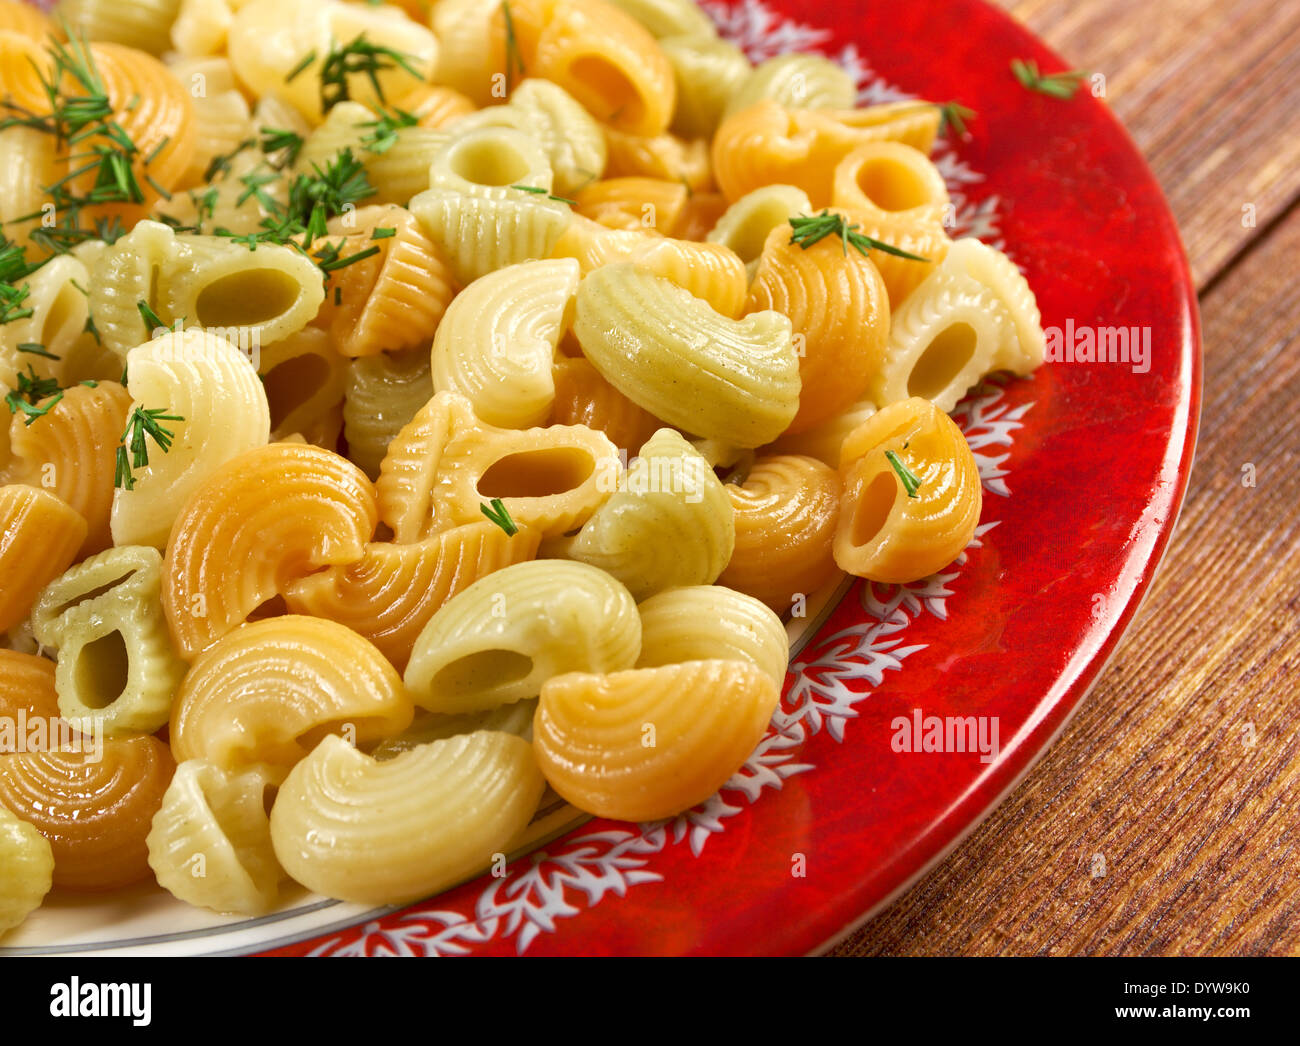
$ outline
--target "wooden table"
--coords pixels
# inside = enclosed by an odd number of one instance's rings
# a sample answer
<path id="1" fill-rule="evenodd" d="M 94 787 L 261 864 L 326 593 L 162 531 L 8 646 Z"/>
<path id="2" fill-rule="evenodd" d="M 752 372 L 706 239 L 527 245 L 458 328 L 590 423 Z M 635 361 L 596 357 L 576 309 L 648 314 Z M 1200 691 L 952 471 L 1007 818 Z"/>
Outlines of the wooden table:
<path id="1" fill-rule="evenodd" d="M 1202 955 L 1300 954 L 1300 420 L 1300 132 L 1300 4 L 1266 0 L 1172 0 L 1135 4 L 1111 0 L 1000 0 L 1005 7 L 1075 66 L 1106 73 L 1108 102 L 1129 129 L 1164 188 L 1183 234 L 1200 297 L 1205 355 L 1203 425 L 1187 499 L 1164 564 L 1133 626 L 1069 727 L 1027 779 L 961 846 L 896 904 L 830 953 L 834 955 Z"/>

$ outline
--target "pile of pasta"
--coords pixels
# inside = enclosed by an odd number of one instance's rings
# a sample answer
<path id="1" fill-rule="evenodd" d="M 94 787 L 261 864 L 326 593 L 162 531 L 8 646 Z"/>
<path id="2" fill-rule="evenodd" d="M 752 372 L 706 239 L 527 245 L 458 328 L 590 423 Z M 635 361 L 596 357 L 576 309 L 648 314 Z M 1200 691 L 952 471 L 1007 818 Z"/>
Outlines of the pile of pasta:
<path id="1" fill-rule="evenodd" d="M 1027 374 L 1043 361 L 1041 319 L 1026 281 L 1005 255 L 972 239 L 951 240 L 948 191 L 931 160 L 940 109 L 922 101 L 857 108 L 854 82 L 826 58 L 792 54 L 754 65 L 687 0 L 451 0 L 383 6 L 327 0 L 63 0 L 59 23 L 13 0 L 0 0 L 0 90 L 11 118 L 0 124 L 0 215 L 7 240 L 40 263 L 7 288 L 16 308 L 0 328 L 0 375 L 13 415 L 0 430 L 0 716 L 65 721 L 104 740 L 98 761 L 73 745 L 0 754 L 0 929 L 19 923 L 52 889 L 111 891 L 151 877 L 181 900 L 223 913 L 258 914 L 276 906 L 285 877 L 329 897 L 375 904 L 403 903 L 448 888 L 523 847 L 538 807 L 555 795 L 589 814 L 631 821 L 665 819 L 709 798 L 750 756 L 777 708 L 789 661 L 784 620 L 844 572 L 887 584 L 914 581 L 949 565 L 972 540 L 982 501 L 973 453 L 947 412 L 991 371 Z M 49 133 L 41 77 L 60 76 L 52 40 L 84 58 L 132 148 L 108 181 L 135 173 L 141 199 L 80 198 L 93 231 L 57 245 L 43 204 L 81 179 L 75 137 Z"/>

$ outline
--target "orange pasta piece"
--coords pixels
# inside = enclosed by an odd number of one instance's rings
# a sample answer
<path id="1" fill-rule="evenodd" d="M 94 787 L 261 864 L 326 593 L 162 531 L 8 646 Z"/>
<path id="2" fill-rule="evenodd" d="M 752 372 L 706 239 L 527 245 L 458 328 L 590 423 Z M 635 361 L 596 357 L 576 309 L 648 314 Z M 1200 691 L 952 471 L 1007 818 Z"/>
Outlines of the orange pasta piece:
<path id="1" fill-rule="evenodd" d="M 950 197 L 940 172 L 924 153 L 901 142 L 869 142 L 853 150 L 836 166 L 833 185 L 833 204 L 837 207 L 851 208 L 860 213 L 872 215 L 873 219 L 891 218 L 901 222 L 942 225 Z"/>
<path id="2" fill-rule="evenodd" d="M 77 560 L 101 551 L 111 546 L 110 515 L 113 501 L 116 452 L 130 412 L 131 396 L 123 386 L 113 382 L 101 382 L 94 388 L 78 385 L 66 389 L 58 405 L 28 426 L 17 416 L 10 422 L 10 441 L 18 464 L 13 474 L 15 481 L 47 489 L 84 517 L 88 526 L 86 537 L 76 555 Z"/>
<path id="3" fill-rule="evenodd" d="M 712 142 L 712 155 L 715 175 L 722 192 L 732 201 L 764 185 L 777 183 L 797 186 L 806 192 L 815 208 L 831 204 L 836 166 L 856 147 L 871 141 L 900 141 L 928 153 L 932 147 L 940 113 L 934 106 L 917 107 L 914 103 L 895 103 L 858 110 L 820 110 L 788 108 L 768 99 L 724 119 Z"/>
<path id="4" fill-rule="evenodd" d="M 0 32 L 14 32 L 43 45 L 55 32 L 55 26 L 52 20 L 38 8 L 32 4 L 21 0 L 0 0 Z"/>
<path id="5" fill-rule="evenodd" d="M 888 292 L 891 309 L 896 309 L 903 301 L 947 255 L 951 240 L 938 222 L 921 221 L 843 208 L 851 221 L 858 225 L 857 232 L 925 259 L 921 261 L 901 257 L 873 249 L 869 255 L 879 271 Z"/>
<path id="6" fill-rule="evenodd" d="M 54 885 L 80 891 L 105 891 L 123 887 L 150 877 L 145 841 L 176 765 L 166 744 L 149 735 L 131 737 L 103 739 L 102 760 L 95 761 L 96 752 L 49 751 L 17 753 L 0 757 L 0 804 L 28 823 L 49 841 L 55 858 Z"/>
<path id="7" fill-rule="evenodd" d="M 602 376 L 585 357 L 558 360 L 553 369 L 556 391 L 551 422 L 555 425 L 582 425 L 601 432 L 618 448 L 630 458 L 663 425 L 661 421 L 626 397 Z"/>
<path id="8" fill-rule="evenodd" d="M 757 598 L 779 613 L 789 610 L 795 596 L 813 593 L 837 575 L 832 546 L 839 516 L 841 485 L 837 471 L 811 457 L 783 455 L 759 458 L 742 484 L 727 483 L 725 487 L 735 512 L 735 552 L 717 583 Z"/>
<path id="9" fill-rule="evenodd" d="M 21 710 L 29 720 L 38 717 L 48 721 L 60 719 L 57 693 L 55 687 L 55 663 L 45 658 L 10 650 L 0 649 L 0 716 L 13 723 Z M 0 754 L 7 754 L 5 747 L 0 747 Z"/>
<path id="10" fill-rule="evenodd" d="M 0 631 L 6 631 L 26 618 L 42 589 L 71 565 L 88 532 L 86 519 L 54 494 L 18 483 L 0 487 Z"/>
<path id="11" fill-rule="evenodd" d="M 644 177 L 682 183 L 693 192 L 708 192 L 715 189 L 709 145 L 703 139 L 687 141 L 669 133 L 647 137 L 629 134 L 608 127 L 605 133 L 608 157 L 605 172 L 606 178 L 629 177 Z"/>
<path id="12" fill-rule="evenodd" d="M 328 295 L 314 323 L 329 331 L 335 347 L 343 356 L 358 357 L 427 345 L 455 292 L 452 276 L 437 247 L 425 235 L 415 217 L 402 208 L 390 205 L 365 208 L 330 223 L 330 235 L 344 237 L 344 255 L 377 248 L 378 253 L 335 271 L 331 279 L 337 293 Z M 394 235 L 374 240 L 375 229 L 394 229 Z"/>
<path id="13" fill-rule="evenodd" d="M 373 487 L 363 472 L 340 455 L 310 445 L 275 443 L 239 455 L 214 472 L 187 501 L 172 527 L 164 564 L 162 603 L 176 648 L 189 661 L 240 624 L 294 580 L 318 569 L 359 559 L 374 532 L 378 520 Z"/>
<path id="14" fill-rule="evenodd" d="M 311 575 L 289 585 L 284 595 L 291 612 L 335 620 L 370 640 L 400 671 L 404 669 L 419 635 L 439 608 L 475 581 L 505 567 L 535 558 L 541 536 L 528 526 L 509 536 L 496 524 L 485 521 L 454 528 L 422 542 L 407 544 L 372 543 L 357 562 Z"/>
<path id="15" fill-rule="evenodd" d="M 890 311 L 886 288 L 872 260 L 851 248 L 846 252 L 840 239 L 828 236 L 807 249 L 791 242 L 791 225 L 783 224 L 769 233 L 745 306 L 746 313 L 771 309 L 790 317 L 795 334 L 801 382 L 799 410 L 786 432 L 794 434 L 813 428 L 844 410 L 862 395 L 871 377 L 879 369 L 888 338 Z"/>
<path id="16" fill-rule="evenodd" d="M 477 110 L 473 101 L 455 89 L 444 85 L 423 83 L 402 96 L 396 107 L 414 116 L 421 127 L 436 129 Z"/>
<path id="17" fill-rule="evenodd" d="M 685 213 L 689 196 L 688 188 L 682 183 L 642 177 L 624 177 L 595 182 L 577 194 L 575 211 L 609 228 L 642 231 L 655 231 L 667 236 L 675 235 Z"/>
<path id="18" fill-rule="evenodd" d="M 725 212 L 729 203 L 723 194 L 716 192 L 693 192 L 690 198 L 677 235 L 682 239 L 693 241 L 703 241 Z"/>

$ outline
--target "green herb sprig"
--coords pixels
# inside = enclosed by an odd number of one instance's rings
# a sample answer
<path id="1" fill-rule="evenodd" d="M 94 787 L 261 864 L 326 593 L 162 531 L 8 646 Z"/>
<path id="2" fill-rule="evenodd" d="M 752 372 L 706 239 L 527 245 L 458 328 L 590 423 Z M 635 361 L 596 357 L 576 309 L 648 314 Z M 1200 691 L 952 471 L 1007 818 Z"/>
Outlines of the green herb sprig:
<path id="1" fill-rule="evenodd" d="M 898 456 L 893 450 L 886 450 L 885 456 L 902 483 L 909 498 L 916 498 L 921 481 Z"/>
<path id="2" fill-rule="evenodd" d="M 322 108 L 326 113 L 340 103 L 351 99 L 349 76 L 363 73 L 369 80 L 379 101 L 383 103 L 386 99 L 378 77 L 381 72 L 401 68 L 417 79 L 423 79 L 421 72 L 410 63 L 416 56 L 369 42 L 363 33 L 342 46 L 332 46 L 321 67 L 320 82 Z"/>
<path id="3" fill-rule="evenodd" d="M 1045 75 L 1041 74 L 1036 62 L 1032 59 L 1013 59 L 1010 64 L 1011 71 L 1019 83 L 1027 89 L 1052 97 L 1065 100 L 1073 98 L 1084 81 L 1091 74 L 1084 70 L 1071 70 Z"/>
<path id="4" fill-rule="evenodd" d="M 492 522 L 498 526 L 509 536 L 515 535 L 519 530 L 518 526 L 511 517 L 503 502 L 500 498 L 494 498 L 489 505 L 485 504 L 480 506 L 482 513 Z"/>
<path id="5" fill-rule="evenodd" d="M 129 491 L 134 489 L 135 481 L 132 470 L 147 467 L 149 463 L 147 440 L 151 440 L 165 453 L 171 448 L 175 433 L 160 424 L 165 421 L 185 421 L 183 417 L 165 413 L 165 408 L 152 409 L 136 407 L 128 419 L 127 426 L 120 439 L 116 454 L 114 486 Z"/>
<path id="6" fill-rule="evenodd" d="M 533 194 L 541 195 L 545 195 L 547 199 L 567 204 L 571 206 L 576 206 L 577 201 L 569 198 L 556 195 L 543 188 L 533 186 L 521 185 L 512 185 L 510 188 Z"/>
<path id="7" fill-rule="evenodd" d="M 4 401 L 12 414 L 23 414 L 25 425 L 29 426 L 49 412 L 63 397 L 63 391 L 55 378 L 39 378 L 30 364 L 26 374 L 20 372 L 17 376 L 18 388 L 6 394 Z M 49 401 L 42 404 L 43 399 Z"/>
<path id="8" fill-rule="evenodd" d="M 945 103 L 936 103 L 940 116 L 938 131 L 939 135 L 945 135 L 950 131 L 960 138 L 964 138 L 968 135 L 967 121 L 974 119 L 978 115 L 975 111 L 955 100 L 951 100 Z"/>
<path id="9" fill-rule="evenodd" d="M 370 129 L 361 141 L 362 146 L 370 152 L 381 155 L 398 142 L 398 130 L 418 126 L 419 120 L 416 115 L 396 107 L 383 107 L 377 120 L 364 122 L 358 126 Z"/>
<path id="10" fill-rule="evenodd" d="M 850 225 L 844 216 L 824 210 L 817 216 L 797 216 L 790 219 L 792 234 L 789 243 L 808 249 L 826 237 L 834 235 L 841 240 L 845 256 L 850 245 L 865 257 L 871 249 L 878 250 L 891 255 L 924 262 L 928 259 L 855 231 L 860 227 L 855 223 Z"/>

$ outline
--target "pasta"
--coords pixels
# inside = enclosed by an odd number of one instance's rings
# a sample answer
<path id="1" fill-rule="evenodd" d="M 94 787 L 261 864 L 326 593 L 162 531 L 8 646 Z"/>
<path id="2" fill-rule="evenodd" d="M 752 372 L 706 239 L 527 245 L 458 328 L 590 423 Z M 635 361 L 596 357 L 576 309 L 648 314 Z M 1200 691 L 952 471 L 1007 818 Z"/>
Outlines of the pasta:
<path id="1" fill-rule="evenodd" d="M 7 872 L 0 886 L 0 934 L 22 923 L 30 913 L 40 907 L 53 882 L 54 858 L 49 842 L 33 827 L 20 819 L 7 809 L 0 807 L 0 864 Z"/>
<path id="2" fill-rule="evenodd" d="M 557 425 L 580 425 L 603 433 L 618 449 L 621 456 L 628 457 L 647 441 L 662 425 L 660 421 L 634 403 L 606 381 L 586 359 L 561 359 L 553 365 L 555 393 L 551 423 Z"/>
<path id="3" fill-rule="evenodd" d="M 385 353 L 356 359 L 347 364 L 343 417 L 350 459 L 371 477 L 377 477 L 391 442 L 430 400 L 433 394 L 429 351 L 415 349 L 404 353 Z"/>
<path id="4" fill-rule="evenodd" d="M 333 350 L 327 332 L 311 326 L 288 338 L 262 348 L 258 367 L 268 406 L 271 442 L 276 442 L 298 433 L 308 442 L 326 449 L 335 448 L 343 423 L 343 405 L 349 370 L 346 359 Z"/>
<path id="5" fill-rule="evenodd" d="M 689 139 L 708 138 L 713 134 L 725 111 L 744 84 L 752 78 L 751 65 L 741 50 L 733 44 L 701 35 L 673 36 L 660 39 L 660 46 L 674 68 L 678 103 L 671 126 L 673 132 Z"/>
<path id="6" fill-rule="evenodd" d="M 606 266 L 585 277 L 578 292 L 574 329 L 588 358 L 609 382 L 638 404 L 669 423 L 701 436 L 720 439 L 738 446 L 757 447 L 776 438 L 791 423 L 798 409 L 799 375 L 789 319 L 766 310 L 733 322 L 677 286 L 627 263 Z"/>
<path id="7" fill-rule="evenodd" d="M 86 520 L 59 498 L 43 490 L 19 484 L 0 485 L 0 631 L 7 631 L 25 618 L 44 586 L 68 567 L 85 540 L 88 530 Z"/>
<path id="8" fill-rule="evenodd" d="M 42 592 L 32 611 L 32 628 L 39 643 L 57 652 L 56 685 L 59 709 L 64 718 L 90 724 L 110 737 L 155 731 L 168 721 L 173 697 L 187 669 L 175 653 L 159 603 L 162 558 L 155 548 L 123 546 L 104 551 L 65 572 Z"/>
<path id="9" fill-rule="evenodd" d="M 607 573 L 586 564 L 539 560 L 506 567 L 472 584 L 443 606 L 419 635 L 403 679 L 419 707 L 442 713 L 475 712 L 537 696 L 546 680 L 568 671 L 615 671 L 632 667 L 640 653 L 641 630 L 635 604 L 629 592 Z"/>
<path id="10" fill-rule="evenodd" d="M 580 277 L 578 262 L 567 259 L 520 263 L 478 279 L 460 294 L 437 330 L 432 349 L 432 377 L 434 390 L 459 394 L 469 401 L 477 417 L 492 425 L 509 428 L 528 428 L 543 423 L 549 415 L 555 393 L 552 365 L 561 333 L 569 323 Z"/>
<path id="11" fill-rule="evenodd" d="M 900 222 L 942 225 L 950 199 L 942 175 L 924 153 L 901 142 L 882 141 L 867 143 L 850 152 L 837 166 L 834 173 L 832 200 L 835 206 L 871 214 L 873 218 L 893 218 Z"/>
<path id="12" fill-rule="evenodd" d="M 709 659 L 705 655 L 718 659 L 750 662 L 767 674 L 779 688 L 784 682 L 789 660 L 789 646 L 785 627 L 774 612 L 758 600 L 720 585 L 703 585 L 669 589 L 645 600 L 638 605 L 642 629 L 642 649 L 636 668 L 648 668 Z"/>
<path id="13" fill-rule="evenodd" d="M 57 14 L 72 32 L 96 41 L 109 41 L 160 56 L 170 43 L 170 29 L 181 5 L 180 0 L 135 0 L 125 4 L 117 0 L 60 0 L 56 8 Z"/>
<path id="14" fill-rule="evenodd" d="M 742 661 L 708 660 L 599 675 L 579 672 L 555 676 L 544 685 L 534 727 L 534 749 L 545 780 L 563 797 L 587 813 L 629 821 L 649 821 L 670 816 L 708 798 L 741 766 L 760 739 L 777 705 L 780 690 L 770 675 L 755 665 Z"/>
<path id="15" fill-rule="evenodd" d="M 942 410 L 926 399 L 915 397 L 884 408 L 847 437 L 842 448 L 841 471 L 844 487 L 834 545 L 835 561 L 844 571 L 886 583 L 908 583 L 928 576 L 949 565 L 973 538 L 983 502 L 978 469 L 964 435 Z M 914 490 L 907 489 L 899 466 L 914 476 Z"/>
<path id="16" fill-rule="evenodd" d="M 853 79 L 843 68 L 820 56 L 804 54 L 788 54 L 774 57 L 762 63 L 729 94 L 723 114 L 728 117 L 764 101 L 771 101 L 781 105 L 800 109 L 851 110 L 858 94 Z"/>
<path id="17" fill-rule="evenodd" d="M 396 670 L 371 643 L 342 625 L 320 618 L 286 615 L 248 624 L 223 637 L 197 657 L 176 698 L 170 721 L 171 747 L 179 762 L 199 759 L 229 771 L 260 764 L 285 770 L 307 756 L 322 736 L 342 733 L 355 743 L 378 740 L 407 728 L 414 710 Z"/>

